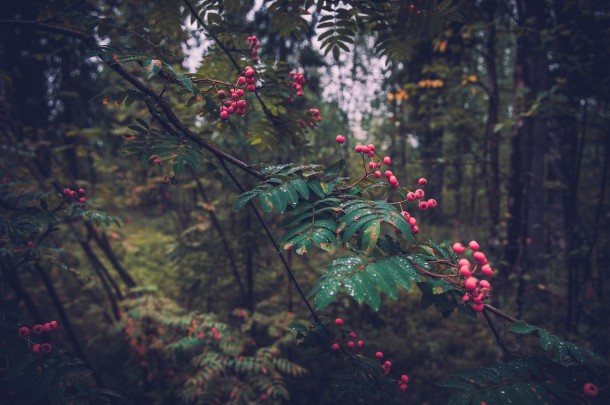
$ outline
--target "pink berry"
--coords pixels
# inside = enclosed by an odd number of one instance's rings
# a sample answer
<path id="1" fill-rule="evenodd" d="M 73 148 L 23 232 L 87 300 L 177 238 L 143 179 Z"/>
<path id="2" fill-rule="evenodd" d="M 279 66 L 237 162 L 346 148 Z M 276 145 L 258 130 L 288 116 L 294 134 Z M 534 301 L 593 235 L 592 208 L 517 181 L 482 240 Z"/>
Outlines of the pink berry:
<path id="1" fill-rule="evenodd" d="M 384 364 L 386 368 L 387 367 L 388 368 L 392 366 L 392 363 L 390 361 L 386 361 Z"/>
<path id="2" fill-rule="evenodd" d="M 464 258 L 460 259 L 458 262 L 459 267 L 460 266 L 468 266 L 470 269 L 471 265 L 468 259 Z"/>
<path id="3" fill-rule="evenodd" d="M 481 280 L 479 283 L 480 288 L 484 288 L 489 289 L 491 287 L 490 283 L 486 280 Z"/>
<path id="4" fill-rule="evenodd" d="M 70 193 L 70 197 L 75 197 L 77 193 L 76 192 L 76 191 L 71 190 Z"/>
<path id="5" fill-rule="evenodd" d="M 397 184 L 398 182 L 397 178 L 396 177 L 392 175 L 393 176 L 390 176 L 388 180 L 390 184 Z"/>
<path id="6" fill-rule="evenodd" d="M 389 170 L 388 170 L 387 171 L 386 170 L 384 174 L 387 178 L 391 178 L 389 177 L 393 176 L 393 172 Z"/>
<path id="7" fill-rule="evenodd" d="M 242 86 L 246 84 L 246 78 L 242 76 L 240 76 L 237 80 L 237 84 L 240 86 Z"/>
<path id="8" fill-rule="evenodd" d="M 41 352 L 46 354 L 50 353 L 52 349 L 52 345 L 49 343 L 43 343 L 41 346 Z"/>
<path id="9" fill-rule="evenodd" d="M 50 323 L 46 323 L 43 325 L 44 329 L 45 332 L 49 332 L 53 330 L 53 328 L 51 324 Z"/>
<path id="10" fill-rule="evenodd" d="M 391 163 L 391 158 L 389 157 L 384 157 L 383 162 L 385 163 L 383 164 L 390 165 Z"/>
<path id="11" fill-rule="evenodd" d="M 420 178 L 418 181 L 418 185 L 423 186 L 427 184 L 427 179 L 423 178 Z"/>
<path id="12" fill-rule="evenodd" d="M 347 346 L 351 349 L 353 349 L 355 347 L 355 343 L 353 341 L 349 341 L 347 344 Z"/>
<path id="13" fill-rule="evenodd" d="M 466 249 L 461 243 L 457 242 L 458 243 L 453 244 L 452 248 L 455 253 L 457 254 L 461 254 L 465 252 L 466 250 Z M 460 260 L 464 260 L 466 259 L 462 259 Z"/>
<path id="14" fill-rule="evenodd" d="M 381 178 L 382 176 L 381 172 L 379 171 L 375 171 L 374 173 L 374 177 L 377 178 Z"/>
<path id="15" fill-rule="evenodd" d="M 469 294 L 464 294 L 462 298 L 462 300 L 464 303 L 468 302 L 471 298 Z"/>
<path id="16" fill-rule="evenodd" d="M 414 193 L 412 192 L 408 192 L 407 195 L 407 199 L 408 201 L 412 201 L 415 200 L 416 197 Z"/>
<path id="17" fill-rule="evenodd" d="M 473 297 L 473 302 L 476 304 L 481 304 L 483 302 L 484 296 L 483 294 L 479 294 Z"/>
<path id="18" fill-rule="evenodd" d="M 33 351 L 31 352 L 38 354 L 36 353 L 40 353 L 41 349 L 41 345 L 39 344 L 35 344 L 36 345 L 33 345 L 31 350 Z"/>
<path id="19" fill-rule="evenodd" d="M 335 321 L 335 325 L 339 326 L 343 325 L 343 320 L 341 318 L 337 318 Z"/>
<path id="20" fill-rule="evenodd" d="M 79 202 L 82 203 L 86 203 L 87 201 L 88 200 L 84 197 L 80 197 L 82 198 L 79 198 Z"/>
<path id="21" fill-rule="evenodd" d="M 361 145 L 356 145 L 354 149 L 355 152 L 358 153 L 362 152 L 362 150 L 363 146 Z"/>
<path id="22" fill-rule="evenodd" d="M 408 388 L 407 384 L 400 384 L 400 386 L 399 387 L 401 391 L 406 391 Z"/>
<path id="23" fill-rule="evenodd" d="M 375 162 L 369 162 L 369 168 L 372 170 L 376 168 L 377 166 Z"/>
<path id="24" fill-rule="evenodd" d="M 423 190 L 421 189 L 416 189 L 414 193 L 416 198 L 419 199 L 423 198 L 425 194 Z"/>
<path id="25" fill-rule="evenodd" d="M 400 380 L 405 383 L 408 383 L 409 382 L 409 378 L 406 374 L 402 374 L 404 375 L 401 375 Z"/>
<path id="26" fill-rule="evenodd" d="M 494 273 L 490 265 L 486 264 L 481 267 L 481 269 L 482 273 L 487 276 L 492 276 Z"/>
<path id="27" fill-rule="evenodd" d="M 369 146 L 363 146 L 362 149 L 362 153 L 367 154 L 371 152 L 369 148 L 367 147 Z"/>
<path id="28" fill-rule="evenodd" d="M 469 267 L 465 266 L 461 266 L 459 269 L 459 273 L 462 277 L 467 278 L 471 277 L 472 273 L 472 272 Z"/>
<path id="29" fill-rule="evenodd" d="M 591 397 L 595 397 L 597 394 L 599 389 L 598 388 L 595 384 L 590 383 L 586 383 L 583 387 L 583 391 L 585 395 Z"/>
<path id="30" fill-rule="evenodd" d="M 474 304 L 472 305 L 472 309 L 476 312 L 482 312 L 484 309 L 484 304 L 480 303 L 478 304 Z"/>
<path id="31" fill-rule="evenodd" d="M 477 251 L 473 254 L 473 258 L 479 262 L 483 262 L 486 258 L 484 254 L 482 253 L 483 252 Z"/>
<path id="32" fill-rule="evenodd" d="M 220 118 L 223 120 L 227 120 L 229 119 L 229 115 L 228 111 L 225 110 L 220 113 Z"/>
<path id="33" fill-rule="evenodd" d="M 407 220 L 411 217 L 409 213 L 406 211 L 402 211 L 400 214 Z"/>
<path id="34" fill-rule="evenodd" d="M 40 324 L 35 324 L 32 329 L 33 333 L 38 335 L 43 333 L 44 331 L 44 326 Z"/>
<path id="35" fill-rule="evenodd" d="M 331 349 L 334 351 L 338 351 L 340 349 L 340 345 L 337 343 L 335 343 L 331 345 Z"/>
<path id="36" fill-rule="evenodd" d="M 24 326 L 24 327 L 19 328 L 18 332 L 19 336 L 24 337 L 25 337 L 29 336 L 30 332 L 30 330 L 29 328 Z"/>
<path id="37" fill-rule="evenodd" d="M 253 68 L 249 67 L 246 67 L 244 71 L 244 73 L 246 77 L 250 77 L 254 76 L 255 72 Z"/>
<path id="38" fill-rule="evenodd" d="M 350 332 L 350 338 L 355 339 L 357 338 L 357 334 L 354 332 Z"/>
<path id="39" fill-rule="evenodd" d="M 358 347 L 361 348 L 364 346 L 363 340 L 362 342 L 361 340 L 357 342 Z"/>
<path id="40" fill-rule="evenodd" d="M 71 190 L 67 188 L 65 188 L 62 193 L 63 193 L 64 196 L 69 197 L 71 192 Z"/>
<path id="41" fill-rule="evenodd" d="M 417 225 L 414 226 L 413 225 L 411 229 L 412 233 L 413 234 L 417 234 L 419 231 L 419 229 Z"/>
<path id="42" fill-rule="evenodd" d="M 408 221 L 411 226 L 415 226 L 417 222 L 418 221 L 414 218 L 416 217 L 410 217 Z"/>
<path id="43" fill-rule="evenodd" d="M 383 358 L 383 353 L 381 352 L 376 352 L 375 356 L 380 359 Z"/>
<path id="44" fill-rule="evenodd" d="M 469 246 L 473 251 L 477 251 L 479 250 L 479 246 L 478 242 L 474 241 L 469 242 Z"/>
<path id="45" fill-rule="evenodd" d="M 473 277 L 468 277 L 464 282 L 464 287 L 469 290 L 473 290 L 477 288 L 478 280 L 477 278 Z"/>
<path id="46" fill-rule="evenodd" d="M 249 84 L 247 87 L 247 91 L 250 92 L 255 92 L 256 90 L 256 86 L 253 84 Z"/>
<path id="47" fill-rule="evenodd" d="M 345 141 L 345 137 L 341 135 L 337 135 L 336 140 L 337 143 L 339 144 L 343 144 Z"/>
<path id="48" fill-rule="evenodd" d="M 429 207 L 427 202 L 423 201 L 421 201 L 418 205 L 420 210 L 424 211 L 428 209 L 428 207 Z"/>
<path id="49" fill-rule="evenodd" d="M 78 190 L 79 194 L 84 195 L 86 191 L 84 190 L 86 189 L 81 188 Z"/>
<path id="50" fill-rule="evenodd" d="M 374 152 L 375 148 L 374 144 L 369 144 L 367 145 L 372 152 L 373 150 Z"/>
<path id="51" fill-rule="evenodd" d="M 429 207 L 431 208 L 435 208 L 438 204 L 436 200 L 434 199 L 429 199 L 427 202 Z"/>

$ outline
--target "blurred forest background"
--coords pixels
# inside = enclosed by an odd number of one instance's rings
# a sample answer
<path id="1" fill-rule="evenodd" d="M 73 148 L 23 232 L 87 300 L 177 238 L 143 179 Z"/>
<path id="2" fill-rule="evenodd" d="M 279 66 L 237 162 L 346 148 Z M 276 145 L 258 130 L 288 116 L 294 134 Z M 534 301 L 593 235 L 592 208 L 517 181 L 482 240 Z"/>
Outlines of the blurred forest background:
<path id="1" fill-rule="evenodd" d="M 610 202 L 608 197 L 610 150 L 610 8 L 607 1 L 554 1 L 370 2 L 370 6 L 402 9 L 411 23 L 371 30 L 351 14 L 330 43 L 319 36 L 325 29 L 324 10 L 298 1 L 193 2 L 199 8 L 209 7 L 205 27 L 198 24 L 182 1 L 6 1 L 0 10 L 0 236 L 3 340 L 5 347 L 19 326 L 58 320 L 60 330 L 51 336 L 54 355 L 81 359 L 93 373 L 91 379 L 72 379 L 67 386 L 54 384 L 63 371 L 41 380 L 25 349 L 15 363 L 0 365 L 0 396 L 12 403 L 49 403 L 69 394 L 81 400 L 118 402 L 117 392 L 130 403 L 225 403 L 242 395 L 246 402 L 308 404 L 328 402 L 326 371 L 333 361 L 299 348 L 286 324 L 309 316 L 271 243 L 250 209 L 232 210 L 238 190 L 211 155 L 203 154 L 200 164 L 173 177 L 171 165 L 132 154 L 126 145 L 134 131 L 152 122 L 145 102 L 124 90 L 131 86 L 76 39 L 9 23 L 5 20 L 45 21 L 79 29 L 90 25 L 102 44 L 123 49 L 142 49 L 182 71 L 231 82 L 237 75 L 227 52 L 243 66 L 255 66 L 262 100 L 286 122 L 272 122 L 254 96 L 248 96 L 249 111 L 236 125 L 224 125 L 198 113 L 206 105 L 172 90 L 165 94 L 180 120 L 225 151 L 248 163 L 317 163 L 329 165 L 336 161 L 339 147 L 349 161 L 345 174 L 358 178 L 358 160 L 352 150 L 356 143 L 374 143 L 381 156 L 390 156 L 400 180 L 412 185 L 422 176 L 430 181 L 425 193 L 440 202 L 437 209 L 418 214 L 420 233 L 437 240 L 462 241 L 478 240 L 496 270 L 492 305 L 609 357 L 610 353 Z M 368 351 L 381 350 L 392 358 L 394 369 L 407 371 L 411 380 L 403 403 L 444 403 L 448 392 L 434 386 L 447 372 L 497 362 L 502 356 L 484 323 L 455 316 L 445 320 L 438 311 L 420 309 L 420 293 L 413 288 L 394 301 L 384 298 L 379 312 L 343 296 L 318 315 L 328 318 L 340 317 L 364 339 Z M 301 256 L 288 252 L 284 254 L 306 293 L 312 289 L 331 257 L 323 251 Z M 54 222 L 50 207 L 60 207 L 62 189 L 85 189 L 86 209 L 54 212 L 61 220 Z M 323 120 L 313 129 L 293 124 L 306 118 L 309 108 L 319 108 Z M 300 71 L 307 80 L 300 98 L 291 91 L 289 71 Z M 201 327 L 214 351 L 189 351 Z M 263 216 L 273 234 L 279 239 L 281 214 Z M 262 45 L 255 64 L 247 36 L 257 36 Z M 324 2 L 337 8 L 366 7 L 366 2 Z M 233 170 L 246 189 L 255 186 L 257 179 Z M 121 63 L 126 70 L 141 78 L 138 62 Z M 114 18 L 93 24 L 81 16 Z M 228 364 L 242 372 L 233 374 L 219 371 Z M 159 92 L 164 88 L 162 79 L 148 83 Z M 348 137 L 340 147 L 333 140 L 338 133 Z M 71 6 L 81 15 L 59 14 Z M 79 361 L 69 365 L 78 374 Z M 335 21 L 346 17 L 335 11 Z"/>

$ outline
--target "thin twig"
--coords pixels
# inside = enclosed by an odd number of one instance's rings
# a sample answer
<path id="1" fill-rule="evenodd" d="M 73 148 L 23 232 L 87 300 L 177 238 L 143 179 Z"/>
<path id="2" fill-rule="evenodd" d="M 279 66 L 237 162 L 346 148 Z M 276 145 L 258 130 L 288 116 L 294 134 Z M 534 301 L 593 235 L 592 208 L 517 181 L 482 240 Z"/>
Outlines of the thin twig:
<path id="1" fill-rule="evenodd" d="M 490 329 L 491 329 L 496 341 L 501 348 L 504 353 L 509 359 L 513 359 L 513 356 L 505 345 L 504 341 L 502 337 L 497 330 L 493 322 L 489 316 L 486 311 L 482 311 L 485 318 Z"/>

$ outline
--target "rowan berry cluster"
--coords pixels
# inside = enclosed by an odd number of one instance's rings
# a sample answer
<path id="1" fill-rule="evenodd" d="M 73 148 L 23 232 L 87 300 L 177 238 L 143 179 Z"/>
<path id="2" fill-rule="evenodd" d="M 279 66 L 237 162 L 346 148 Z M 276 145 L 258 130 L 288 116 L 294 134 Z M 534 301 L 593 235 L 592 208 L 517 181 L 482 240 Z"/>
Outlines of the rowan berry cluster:
<path id="1" fill-rule="evenodd" d="M 294 90 L 297 97 L 299 97 L 303 95 L 303 91 L 302 87 L 306 82 L 306 81 L 303 75 L 299 72 L 290 71 L 290 76 L 292 80 L 292 81 L 291 85 Z"/>
<path id="2" fill-rule="evenodd" d="M 247 106 L 247 101 L 243 99 L 244 93 L 244 87 L 248 92 L 252 92 L 256 91 L 255 80 L 255 70 L 249 66 L 244 69 L 241 75 L 238 76 L 229 91 L 219 90 L 216 94 L 216 96 L 222 105 L 220 108 L 220 118 L 223 120 L 228 120 L 230 116 L 235 113 L 241 116 L 245 115 Z"/>
<path id="3" fill-rule="evenodd" d="M 309 115 L 310 117 L 309 126 L 313 128 L 320 122 L 322 121 L 322 117 L 321 117 L 319 109 L 316 109 L 313 108 L 309 109 Z"/>
<path id="4" fill-rule="evenodd" d="M 78 189 L 78 191 L 73 190 L 69 188 L 66 188 L 62 191 L 63 197 L 69 201 L 78 201 L 78 202 L 83 204 L 87 202 L 87 198 L 83 196 L 86 194 L 86 190 L 82 188 Z"/>
<path id="5" fill-rule="evenodd" d="M 464 303 L 472 302 L 472 308 L 477 312 L 482 312 L 484 308 L 484 301 L 489 298 L 491 290 L 491 286 L 488 280 L 481 280 L 474 276 L 478 273 L 484 276 L 493 276 L 494 272 L 490 265 L 484 253 L 480 251 L 478 242 L 474 240 L 468 243 L 468 248 L 458 242 L 452 245 L 452 249 L 456 254 L 461 255 L 469 250 L 473 252 L 472 257 L 475 262 L 474 267 L 470 260 L 464 257 L 458 261 L 458 273 L 462 280 L 462 284 L 466 291 L 462 299 Z"/>
<path id="6" fill-rule="evenodd" d="M 44 324 L 38 324 L 34 325 L 31 329 L 27 326 L 23 326 L 18 329 L 18 335 L 22 338 L 28 340 L 28 347 L 32 343 L 29 336 L 33 333 L 35 335 L 40 335 L 44 333 L 48 333 L 58 329 L 58 325 L 57 321 L 52 321 Z M 34 343 L 31 347 L 31 351 L 36 354 L 47 354 L 52 351 L 52 347 L 51 343 Z"/>
<path id="7" fill-rule="evenodd" d="M 340 351 L 343 347 L 352 350 L 359 348 L 363 348 L 364 344 L 362 340 L 355 341 L 358 336 L 355 332 L 346 330 L 341 327 L 344 323 L 342 318 L 336 318 L 334 324 L 339 328 L 342 339 L 341 343 L 336 342 L 331 345 L 331 350 L 336 352 Z M 387 360 L 384 361 L 384 357 L 383 352 L 379 351 L 375 353 L 375 356 L 381 364 L 383 375 L 389 374 L 392 366 L 391 361 Z M 401 391 L 406 391 L 408 387 L 407 384 L 410 378 L 404 373 L 397 382 Z"/>
<path id="8" fill-rule="evenodd" d="M 255 64 L 259 61 L 258 55 L 258 51 L 262 46 L 259 39 L 255 36 L 249 36 L 248 35 L 247 40 L 249 43 L 249 47 L 251 50 L 252 59 Z"/>

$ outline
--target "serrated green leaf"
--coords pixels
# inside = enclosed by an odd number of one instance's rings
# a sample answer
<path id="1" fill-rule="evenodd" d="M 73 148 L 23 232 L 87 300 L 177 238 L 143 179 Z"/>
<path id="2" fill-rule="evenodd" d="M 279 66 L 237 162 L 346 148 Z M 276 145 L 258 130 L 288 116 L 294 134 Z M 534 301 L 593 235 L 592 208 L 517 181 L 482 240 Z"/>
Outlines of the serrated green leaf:
<path id="1" fill-rule="evenodd" d="M 295 189 L 303 198 L 303 199 L 308 200 L 309 198 L 309 187 L 308 189 L 307 184 L 304 180 L 300 179 L 295 179 L 290 182 L 290 183 Z"/>
<path id="2" fill-rule="evenodd" d="M 537 328 L 522 321 L 518 321 L 513 323 L 512 323 L 509 330 L 513 333 L 520 334 L 529 334 L 534 332 Z"/>
<path id="3" fill-rule="evenodd" d="M 144 60 L 142 67 L 144 74 L 145 78 L 150 80 L 153 77 L 160 71 L 162 66 L 162 62 L 160 60 L 154 59 Z"/>
<path id="4" fill-rule="evenodd" d="M 316 287 L 316 295 L 314 301 L 315 306 L 319 310 L 323 309 L 330 304 L 337 294 L 341 286 L 341 281 L 337 278 L 328 278 L 320 281 Z"/>
<path id="5" fill-rule="evenodd" d="M 379 220 L 369 221 L 363 228 L 362 236 L 362 248 L 366 256 L 370 256 L 374 249 L 377 243 L 379 236 L 381 228 L 381 224 Z"/>

